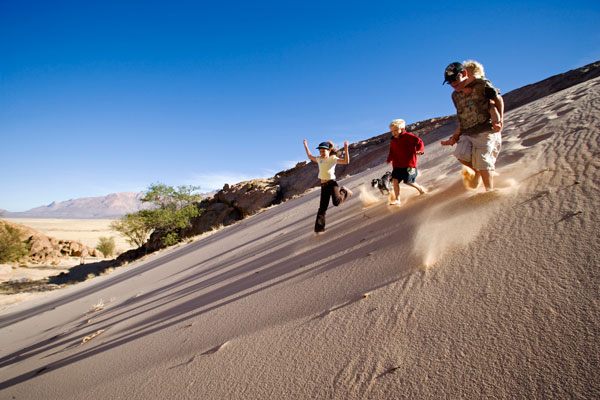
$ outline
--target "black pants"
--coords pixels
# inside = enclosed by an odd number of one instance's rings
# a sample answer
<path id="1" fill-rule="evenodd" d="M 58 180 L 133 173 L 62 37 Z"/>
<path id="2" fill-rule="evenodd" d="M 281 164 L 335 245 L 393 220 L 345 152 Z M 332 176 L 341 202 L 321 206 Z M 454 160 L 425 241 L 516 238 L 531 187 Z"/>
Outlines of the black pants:
<path id="1" fill-rule="evenodd" d="M 331 198 L 333 205 L 336 206 L 340 205 L 347 197 L 347 192 L 343 189 L 340 188 L 335 180 L 331 180 L 321 184 L 321 191 L 320 204 L 315 223 L 315 232 L 321 232 L 325 231 L 326 216 L 326 212 Z"/>

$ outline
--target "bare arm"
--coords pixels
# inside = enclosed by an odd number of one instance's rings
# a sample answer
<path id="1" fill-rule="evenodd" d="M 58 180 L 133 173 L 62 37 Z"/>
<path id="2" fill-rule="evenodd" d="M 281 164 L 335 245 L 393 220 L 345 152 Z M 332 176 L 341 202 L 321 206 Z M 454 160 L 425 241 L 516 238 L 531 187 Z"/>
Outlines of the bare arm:
<path id="1" fill-rule="evenodd" d="M 504 108 L 504 104 L 502 96 L 499 95 L 494 101 L 495 106 L 500 116 L 500 121 L 503 121 Z"/>
<path id="2" fill-rule="evenodd" d="M 344 159 L 338 159 L 337 162 L 339 164 L 348 164 L 350 163 L 349 146 L 348 141 L 345 141 L 344 144 L 344 150 L 345 154 Z"/>
<path id="3" fill-rule="evenodd" d="M 441 144 L 444 146 L 451 146 L 457 143 L 460 135 L 460 124 L 459 126 L 455 131 L 451 137 L 447 140 L 445 141 L 441 141 Z"/>
<path id="4" fill-rule="evenodd" d="M 307 142 L 304 138 L 303 142 L 306 153 L 309 159 L 314 162 L 318 162 L 317 161 L 316 157 L 313 156 L 310 151 L 307 144 Z"/>

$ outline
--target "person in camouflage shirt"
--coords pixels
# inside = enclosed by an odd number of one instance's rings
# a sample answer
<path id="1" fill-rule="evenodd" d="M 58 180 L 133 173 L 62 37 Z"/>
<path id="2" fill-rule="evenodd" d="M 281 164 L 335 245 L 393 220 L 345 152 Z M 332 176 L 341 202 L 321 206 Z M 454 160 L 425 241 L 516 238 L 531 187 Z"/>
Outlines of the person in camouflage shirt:
<path id="1" fill-rule="evenodd" d="M 474 171 L 463 175 L 469 176 L 468 187 L 477 188 L 480 176 L 487 192 L 493 190 L 493 177 L 492 173 L 495 169 L 495 163 L 501 147 L 501 134 L 494 127 L 489 109 L 491 99 L 499 111 L 503 112 L 503 100 L 498 91 L 488 80 L 469 75 L 462 64 L 455 62 L 446 67 L 444 83 L 448 82 L 453 88 L 452 99 L 457 111 L 457 117 L 459 121 L 459 125 L 453 136 L 449 140 L 440 142 L 444 145 L 458 145 L 453 155 L 465 166 Z M 504 115 L 500 114 L 500 123 Z"/>

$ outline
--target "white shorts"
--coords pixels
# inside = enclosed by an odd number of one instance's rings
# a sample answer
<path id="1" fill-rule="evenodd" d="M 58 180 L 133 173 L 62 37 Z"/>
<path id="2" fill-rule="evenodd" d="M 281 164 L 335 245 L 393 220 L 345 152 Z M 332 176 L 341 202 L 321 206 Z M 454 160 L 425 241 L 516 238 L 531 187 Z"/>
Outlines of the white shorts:
<path id="1" fill-rule="evenodd" d="M 483 132 L 472 136 L 461 135 L 454 151 L 454 156 L 459 160 L 471 163 L 474 170 L 495 170 L 495 163 L 501 148 L 502 137 L 500 132 Z"/>

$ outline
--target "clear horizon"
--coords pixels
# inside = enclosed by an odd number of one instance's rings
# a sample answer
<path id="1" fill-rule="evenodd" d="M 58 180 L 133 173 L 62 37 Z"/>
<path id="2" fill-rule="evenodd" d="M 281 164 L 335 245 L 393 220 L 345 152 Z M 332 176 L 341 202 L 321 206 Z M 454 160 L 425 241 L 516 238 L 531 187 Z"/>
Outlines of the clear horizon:
<path id="1" fill-rule="evenodd" d="M 0 3 L 0 129 L 3 144 L 0 153 L 1 208 L 14 213 L 70 199 L 105 196 L 111 193 L 145 191 L 151 183 L 200 186 L 203 193 L 248 179 L 269 177 L 306 159 L 301 140 L 307 139 L 311 147 L 324 140 L 357 142 L 384 133 L 392 119 L 403 118 L 409 123 L 454 114 L 449 85 L 442 85 L 444 67 L 450 62 L 474 59 L 484 64 L 486 75 L 503 93 L 600 60 L 600 5 L 597 1 L 551 2 L 538 1 L 459 5 L 436 1 L 419 4 L 382 1 L 276 2 L 272 1 L 215 3 L 175 1 L 81 3 L 61 0 L 54 2 L 29 1 Z"/>

